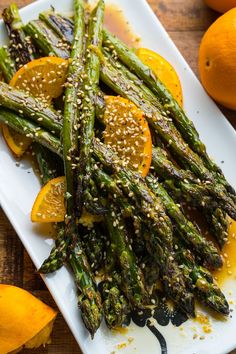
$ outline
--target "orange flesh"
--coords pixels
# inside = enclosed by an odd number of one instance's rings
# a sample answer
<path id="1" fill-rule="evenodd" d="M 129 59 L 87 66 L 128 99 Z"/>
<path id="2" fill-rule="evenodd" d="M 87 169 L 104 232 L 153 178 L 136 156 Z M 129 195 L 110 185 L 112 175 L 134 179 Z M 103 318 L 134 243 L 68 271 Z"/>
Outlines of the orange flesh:
<path id="1" fill-rule="evenodd" d="M 5 125 L 2 125 L 2 130 L 3 136 L 9 148 L 14 154 L 17 157 L 21 157 L 31 144 L 31 139 L 26 137 L 26 136 L 20 134 L 13 130 L 9 127 Z"/>
<path id="2" fill-rule="evenodd" d="M 26 92 L 35 97 L 39 98 L 46 103 L 50 103 L 53 98 L 57 98 L 62 94 L 64 85 L 66 80 L 67 71 L 68 65 L 68 61 L 60 58 L 54 57 L 42 57 L 44 58 L 37 59 L 30 62 L 19 69 L 10 82 L 10 85 Z"/>
<path id="3" fill-rule="evenodd" d="M 65 213 L 64 199 L 65 185 L 65 177 L 58 177 L 49 181 L 40 191 L 34 203 L 31 214 L 31 221 L 44 223 L 45 222 L 59 222 L 64 221 Z"/>
<path id="4" fill-rule="evenodd" d="M 113 148 L 123 163 L 132 169 L 138 171 L 145 177 L 148 173 L 150 167 L 152 156 L 152 144 L 151 135 L 148 124 L 141 110 L 136 107 L 132 102 L 119 96 L 105 96 L 106 108 L 104 116 L 104 121 L 106 125 L 104 136 L 105 143 Z"/>
<path id="5" fill-rule="evenodd" d="M 65 212 L 66 214 L 64 197 L 65 195 L 65 186 L 66 182 L 64 176 L 58 177 L 51 180 L 41 189 L 36 198 L 31 212 L 31 221 L 34 222 L 44 223 L 55 222 L 63 222 L 65 218 Z M 79 223 L 86 226 L 90 226 L 95 222 L 100 222 L 102 219 L 102 217 L 98 215 L 94 215 L 89 213 L 84 209 L 79 221 Z"/>
<path id="6" fill-rule="evenodd" d="M 13 351 L 21 347 L 39 333 L 44 328 L 55 319 L 57 313 L 51 308 L 32 295 L 28 292 L 15 286 L 0 284 L 0 311 L 1 315 L 0 336 L 0 350 L 1 354 L 5 354 Z"/>
<path id="7" fill-rule="evenodd" d="M 181 107 L 183 104 L 183 100 L 182 89 L 181 85 L 180 80 L 175 70 L 171 64 L 167 60 L 157 53 L 145 48 L 139 48 L 136 52 L 137 56 L 149 67 L 151 68 L 153 72 L 156 76 L 168 89 Z"/>

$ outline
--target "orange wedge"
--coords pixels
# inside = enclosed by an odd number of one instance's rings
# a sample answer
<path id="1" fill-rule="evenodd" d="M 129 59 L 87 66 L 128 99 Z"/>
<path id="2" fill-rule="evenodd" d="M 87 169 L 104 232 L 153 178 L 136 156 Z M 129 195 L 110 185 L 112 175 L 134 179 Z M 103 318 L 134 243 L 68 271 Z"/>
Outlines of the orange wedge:
<path id="1" fill-rule="evenodd" d="M 182 89 L 181 85 L 180 80 L 175 70 L 171 64 L 165 59 L 160 55 L 148 49 L 144 48 L 139 48 L 136 52 L 137 56 L 149 67 L 151 68 L 154 73 L 163 84 L 167 87 L 181 107 L 183 104 L 183 100 Z"/>
<path id="2" fill-rule="evenodd" d="M 104 121 L 106 125 L 106 128 L 104 132 L 104 137 L 105 143 L 114 149 L 124 164 L 137 171 L 144 177 L 147 175 L 150 167 L 152 156 L 152 144 L 151 135 L 148 124 L 144 116 L 143 112 L 128 100 L 119 96 L 105 96 L 106 107 L 104 115 Z"/>
<path id="3" fill-rule="evenodd" d="M 18 70 L 10 82 L 10 85 L 24 91 L 48 104 L 55 98 L 59 97 L 62 93 L 66 78 L 68 65 L 68 61 L 57 57 L 42 57 L 44 58 L 37 59 L 30 62 L 25 65 Z M 3 135 L 6 142 L 12 152 L 18 157 L 22 156 L 29 146 L 31 142 L 30 139 L 17 133 L 13 130 L 6 126 L 3 128 Z"/>
<path id="4" fill-rule="evenodd" d="M 21 157 L 31 144 L 31 139 L 18 133 L 9 127 L 5 125 L 2 125 L 2 130 L 3 136 L 8 146 L 13 153 L 16 157 Z"/>
<path id="5" fill-rule="evenodd" d="M 51 180 L 44 186 L 43 186 L 38 195 L 34 203 L 31 213 L 31 221 L 44 223 L 45 222 L 60 222 L 64 221 L 65 214 L 66 212 L 64 203 L 65 185 L 65 176 L 61 177 L 58 177 Z"/>
<path id="6" fill-rule="evenodd" d="M 1 315 L 0 336 L 0 354 L 15 353 L 24 348 L 37 348 L 42 345 L 43 346 L 50 343 L 50 336 L 52 331 L 53 323 L 56 317 L 57 313 L 51 308 L 25 290 L 11 285 L 0 284 L 0 311 Z"/>
<path id="7" fill-rule="evenodd" d="M 61 176 L 53 179 L 48 182 L 40 191 L 34 203 L 31 213 L 31 221 L 34 222 L 46 223 L 51 222 L 60 222 L 64 221 L 65 213 L 66 213 L 64 200 L 65 190 L 65 177 Z M 102 217 L 100 216 L 90 214 L 84 209 L 82 215 L 78 222 L 86 226 L 91 226 L 94 222 L 98 222 L 102 220 Z"/>

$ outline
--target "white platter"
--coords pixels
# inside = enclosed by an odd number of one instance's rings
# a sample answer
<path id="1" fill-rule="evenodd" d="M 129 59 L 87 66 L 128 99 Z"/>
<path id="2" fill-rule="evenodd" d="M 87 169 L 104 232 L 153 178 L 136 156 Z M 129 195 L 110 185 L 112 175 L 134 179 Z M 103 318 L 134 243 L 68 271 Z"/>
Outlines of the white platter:
<path id="1" fill-rule="evenodd" d="M 193 321 L 188 321 L 180 327 L 174 327 L 171 323 L 167 326 L 154 325 L 165 338 L 168 347 L 161 350 L 160 343 L 147 327 L 141 328 L 132 323 L 127 333 L 123 334 L 119 333 L 115 334 L 108 331 L 104 325 L 97 333 L 94 340 L 92 340 L 81 322 L 79 310 L 77 309 L 76 294 L 72 276 L 65 267 L 55 274 L 47 276 L 44 280 L 81 348 L 85 354 L 108 354 L 112 353 L 137 354 L 157 354 L 161 353 L 178 354 L 220 354 L 227 353 L 236 347 L 236 316 L 233 310 L 231 318 L 224 322 L 210 319 L 212 331 L 209 335 L 202 332 L 202 326 Z M 173 64 L 181 79 L 184 95 L 185 108 L 188 114 L 194 122 L 210 154 L 222 168 L 230 183 L 236 188 L 236 168 L 235 164 L 236 136 L 234 130 L 206 93 L 156 17 L 147 4 L 145 0 L 111 0 L 106 2 L 117 4 L 123 10 L 135 33 L 142 37 L 142 45 L 158 52 Z M 52 246 L 52 242 L 48 229 L 37 227 L 30 222 L 30 210 L 40 187 L 40 183 L 34 174 L 30 165 L 26 160 L 21 161 L 20 166 L 16 167 L 16 162 L 9 152 L 4 142 L 0 136 L 0 203 L 19 236 L 37 268 L 48 255 Z M 40 12 L 46 10 L 52 5 L 59 11 L 72 11 L 72 0 L 38 0 L 20 11 L 24 21 L 35 19 Z M 223 286 L 228 300 L 236 299 L 235 281 L 231 280 Z M 0 43 L 5 45 L 7 38 L 3 23 L 0 21 Z M 231 310 L 235 309 L 234 301 L 230 301 Z M 193 339 L 195 333 L 199 334 L 197 338 Z M 204 335 L 205 339 L 200 336 Z"/>

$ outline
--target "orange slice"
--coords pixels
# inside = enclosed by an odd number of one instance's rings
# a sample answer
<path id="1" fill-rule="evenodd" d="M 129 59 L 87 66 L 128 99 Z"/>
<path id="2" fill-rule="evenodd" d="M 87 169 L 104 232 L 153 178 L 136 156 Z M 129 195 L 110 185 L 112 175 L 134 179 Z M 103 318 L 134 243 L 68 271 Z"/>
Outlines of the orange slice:
<path id="1" fill-rule="evenodd" d="M 148 49 L 144 48 L 139 48 L 136 52 L 137 56 L 142 60 L 144 64 L 151 68 L 154 73 L 158 78 L 167 87 L 174 97 L 181 107 L 183 104 L 183 100 L 182 89 L 181 85 L 180 80 L 175 70 L 171 64 L 165 59 L 160 55 Z"/>
<path id="2" fill-rule="evenodd" d="M 5 354 L 19 351 L 24 348 L 35 348 L 50 343 L 50 337 L 54 321 L 57 314 L 54 310 L 28 292 L 15 286 L 0 284 L 0 311 L 1 315 L 0 336 L 0 350 L 1 354 Z"/>
<path id="3" fill-rule="evenodd" d="M 21 157 L 31 144 L 31 139 L 18 133 L 9 127 L 5 125 L 2 125 L 2 130 L 3 136 L 8 146 L 13 153 L 16 157 Z"/>
<path id="4" fill-rule="evenodd" d="M 143 112 L 128 100 L 119 96 L 105 96 L 106 107 L 104 115 L 104 121 L 106 125 L 106 128 L 104 132 L 104 137 L 105 143 L 114 149 L 124 164 L 135 170 L 139 171 L 144 177 L 147 175 L 150 167 L 152 156 L 152 144 L 151 135 L 148 124 L 144 116 Z"/>
<path id="5" fill-rule="evenodd" d="M 34 203 L 31 213 L 31 221 L 34 222 L 46 223 L 51 222 L 60 222 L 64 221 L 65 213 L 66 213 L 64 200 L 65 190 L 66 192 L 65 185 L 66 181 L 64 175 L 53 179 L 48 182 L 40 191 Z M 84 209 L 81 217 L 78 222 L 88 227 L 94 223 L 102 220 L 102 217 L 100 216 L 90 214 Z"/>
<path id="6" fill-rule="evenodd" d="M 48 104 L 55 98 L 59 97 L 62 93 L 66 78 L 68 65 L 68 61 L 57 57 L 45 57 L 31 61 L 19 69 L 10 81 L 10 85 L 24 91 Z M 17 133 L 13 130 L 6 126 L 3 128 L 3 135 L 6 142 L 12 152 L 18 157 L 22 156 L 29 146 L 31 142 L 30 139 Z"/>
<path id="7" fill-rule="evenodd" d="M 27 92 L 35 97 L 39 98 L 49 104 L 53 99 L 58 97 L 62 94 L 64 85 L 65 84 L 68 66 L 68 61 L 57 57 L 42 57 L 44 58 L 37 59 L 30 62 L 25 65 L 18 70 L 10 82 L 10 85 L 26 92 Z"/>
<path id="8" fill-rule="evenodd" d="M 31 221 L 44 223 L 45 222 L 60 222 L 64 221 L 65 214 L 66 212 L 64 203 L 65 187 L 65 176 L 61 177 L 58 177 L 51 180 L 44 186 L 42 188 L 37 196 L 32 209 L 31 216 Z"/>

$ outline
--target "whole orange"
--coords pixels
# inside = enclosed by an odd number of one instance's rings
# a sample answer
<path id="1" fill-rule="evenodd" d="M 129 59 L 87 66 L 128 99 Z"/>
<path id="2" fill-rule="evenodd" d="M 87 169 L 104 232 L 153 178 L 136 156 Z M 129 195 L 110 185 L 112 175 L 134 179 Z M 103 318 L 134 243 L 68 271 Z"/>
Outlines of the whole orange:
<path id="1" fill-rule="evenodd" d="M 201 42 L 199 52 L 199 68 L 200 76 L 203 86 L 212 98 L 226 107 L 236 110 L 236 7 L 220 17 L 212 24 L 204 35 Z"/>
<path id="2" fill-rule="evenodd" d="M 223 13 L 235 7 L 236 7 L 236 0 L 205 0 L 205 2 L 208 6 L 216 11 Z"/>

